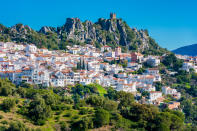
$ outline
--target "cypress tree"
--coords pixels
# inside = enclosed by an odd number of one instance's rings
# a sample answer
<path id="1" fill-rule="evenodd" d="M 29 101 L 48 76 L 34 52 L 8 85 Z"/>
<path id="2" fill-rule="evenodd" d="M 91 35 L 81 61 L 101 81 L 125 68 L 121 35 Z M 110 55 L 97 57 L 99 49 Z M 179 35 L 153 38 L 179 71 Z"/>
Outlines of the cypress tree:
<path id="1" fill-rule="evenodd" d="M 85 61 L 83 60 L 82 70 L 83 69 L 85 69 Z"/>

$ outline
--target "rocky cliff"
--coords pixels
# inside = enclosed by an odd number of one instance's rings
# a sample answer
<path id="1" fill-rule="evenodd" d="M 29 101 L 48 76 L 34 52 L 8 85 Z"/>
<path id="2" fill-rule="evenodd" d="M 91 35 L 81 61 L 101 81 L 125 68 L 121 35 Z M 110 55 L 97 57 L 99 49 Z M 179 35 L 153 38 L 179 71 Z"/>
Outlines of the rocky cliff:
<path id="1" fill-rule="evenodd" d="M 46 26 L 42 27 L 39 31 L 35 31 L 28 26 L 25 26 L 21 24 L 18 24 L 9 28 L 8 28 L 0 24 L 0 40 L 21 42 L 25 42 L 29 43 L 29 42 L 37 44 L 39 46 L 44 46 L 48 48 L 59 49 L 63 49 L 68 44 L 78 44 L 83 43 L 94 44 L 98 47 L 105 45 L 109 45 L 114 48 L 120 46 L 125 49 L 125 51 L 133 50 L 143 52 L 158 52 L 162 50 L 148 34 L 147 30 L 138 30 L 134 28 L 130 28 L 124 20 L 120 19 L 112 18 L 108 19 L 100 18 L 97 22 L 93 23 L 94 22 L 88 21 L 83 22 L 78 18 L 67 18 L 65 23 L 63 26 L 55 28 L 56 27 L 50 27 Z"/>
<path id="2" fill-rule="evenodd" d="M 59 28 L 58 32 L 57 32 L 60 36 L 62 33 L 66 33 L 67 39 L 72 39 L 76 40 L 80 42 L 90 43 L 91 42 L 97 42 L 102 45 L 109 44 L 125 46 L 129 46 L 133 44 L 137 44 L 140 48 L 138 49 L 143 50 L 146 48 L 149 48 L 148 44 L 149 40 L 149 36 L 142 30 L 131 29 L 126 23 L 120 19 L 99 19 L 98 22 L 94 23 L 90 21 L 81 22 L 78 18 L 68 18 L 66 21 L 65 25 Z"/>

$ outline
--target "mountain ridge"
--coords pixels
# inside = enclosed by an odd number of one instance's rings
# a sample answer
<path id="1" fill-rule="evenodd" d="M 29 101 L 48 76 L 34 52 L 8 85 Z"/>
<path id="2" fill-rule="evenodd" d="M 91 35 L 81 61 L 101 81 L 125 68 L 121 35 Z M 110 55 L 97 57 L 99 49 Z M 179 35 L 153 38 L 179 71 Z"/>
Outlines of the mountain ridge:
<path id="1" fill-rule="evenodd" d="M 195 44 L 193 44 L 180 47 L 174 50 L 171 51 L 174 52 L 176 54 L 184 55 L 193 56 L 197 56 L 197 43 Z"/>

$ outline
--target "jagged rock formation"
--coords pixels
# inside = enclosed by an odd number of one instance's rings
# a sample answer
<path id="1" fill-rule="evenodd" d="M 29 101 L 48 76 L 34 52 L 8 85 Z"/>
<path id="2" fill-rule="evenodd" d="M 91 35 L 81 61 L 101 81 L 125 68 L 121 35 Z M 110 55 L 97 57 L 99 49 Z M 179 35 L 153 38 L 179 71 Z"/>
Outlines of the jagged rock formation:
<path id="1" fill-rule="evenodd" d="M 160 50 L 161 48 L 156 44 L 154 40 L 150 38 L 146 30 L 138 30 L 134 28 L 130 28 L 126 23 L 126 22 L 121 19 L 117 19 L 115 14 L 111 14 L 109 19 L 100 18 L 96 23 L 89 21 L 82 22 L 79 18 L 66 18 L 66 22 L 63 26 L 55 28 L 56 27 L 51 27 L 45 26 L 41 28 L 38 32 L 33 30 L 29 26 L 25 26 L 21 24 L 16 24 L 15 26 L 8 28 L 0 24 L 0 40 L 3 39 L 15 41 L 20 42 L 34 43 L 40 46 L 44 46 L 48 48 L 58 49 L 64 49 L 63 47 L 68 44 L 83 43 L 89 43 L 97 45 L 97 47 L 104 45 L 109 45 L 115 48 L 115 47 L 120 46 L 126 50 L 133 50 L 143 52 L 149 50 Z"/>
<path id="2" fill-rule="evenodd" d="M 124 46 L 128 46 L 126 47 L 132 46 L 132 44 L 136 44 L 140 47 L 139 50 L 142 51 L 146 48 L 149 48 L 148 44 L 149 40 L 149 36 L 142 30 L 137 31 L 136 29 L 131 29 L 125 22 L 120 19 L 106 19 L 100 18 L 97 23 L 93 23 L 90 21 L 81 22 L 78 18 L 67 18 L 66 22 L 63 26 L 58 28 L 58 32 L 56 33 L 60 34 L 65 33 L 67 37 L 67 40 L 72 39 L 80 42 L 84 42 L 88 43 L 93 42 L 97 42 L 102 45 L 109 44 Z"/>
<path id="3" fill-rule="evenodd" d="M 25 34 L 29 33 L 32 29 L 27 25 L 19 24 L 17 24 L 15 25 L 10 28 L 10 30 L 12 33 L 21 34 Z"/>
<path id="4" fill-rule="evenodd" d="M 45 34 L 49 32 L 56 32 L 56 28 L 54 27 L 43 26 L 39 31 L 39 33 L 41 33 Z"/>

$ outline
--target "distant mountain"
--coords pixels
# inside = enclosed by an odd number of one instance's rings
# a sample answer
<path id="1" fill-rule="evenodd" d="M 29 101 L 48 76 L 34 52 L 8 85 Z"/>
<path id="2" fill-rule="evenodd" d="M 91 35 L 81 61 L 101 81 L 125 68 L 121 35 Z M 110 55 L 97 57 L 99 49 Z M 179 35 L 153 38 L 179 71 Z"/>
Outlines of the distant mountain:
<path id="1" fill-rule="evenodd" d="M 191 44 L 193 45 L 184 46 L 179 48 L 172 51 L 173 52 L 176 54 L 184 55 L 193 56 L 197 56 L 197 44 Z"/>
<path id="2" fill-rule="evenodd" d="M 32 28 L 26 25 L 21 24 L 17 24 L 11 27 L 6 27 L 0 23 L 0 41 L 11 41 L 19 43 L 32 43 L 39 47 L 44 47 L 55 50 L 56 49 L 65 50 L 67 45 L 80 44 L 94 44 L 98 48 L 104 45 L 108 45 L 114 48 L 118 46 L 122 47 L 122 52 L 133 51 L 138 51 L 145 54 L 161 55 L 167 51 L 159 46 L 149 35 L 147 30 L 138 30 L 135 28 L 130 28 L 126 22 L 121 19 L 116 18 L 116 15 L 112 13 L 109 19 L 99 18 L 97 22 L 93 23 L 93 22 L 87 20 L 83 22 L 78 18 L 67 18 L 65 24 L 59 27 L 54 27 L 44 26 L 38 31 L 33 30 Z"/>

